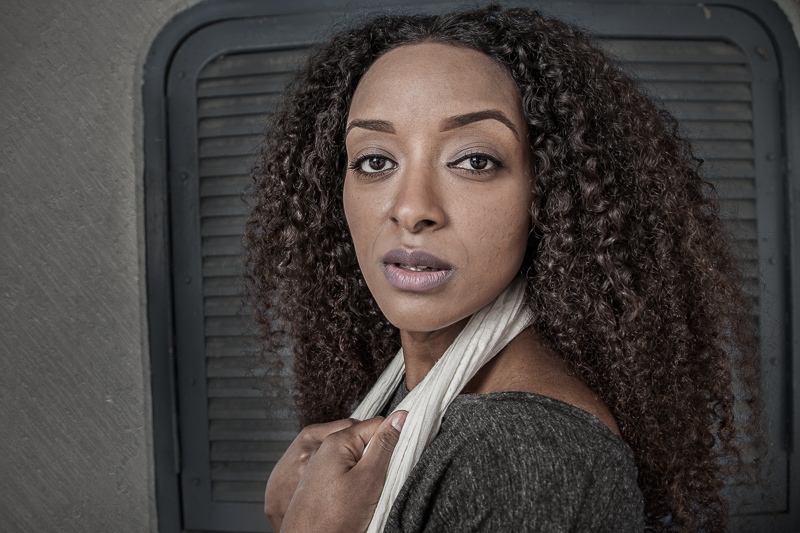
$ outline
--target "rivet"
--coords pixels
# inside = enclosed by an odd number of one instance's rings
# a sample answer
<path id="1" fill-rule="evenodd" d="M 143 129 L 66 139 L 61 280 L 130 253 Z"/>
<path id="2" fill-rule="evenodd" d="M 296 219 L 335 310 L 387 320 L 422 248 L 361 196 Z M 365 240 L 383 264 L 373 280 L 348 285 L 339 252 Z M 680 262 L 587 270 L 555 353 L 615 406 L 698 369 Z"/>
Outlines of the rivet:
<path id="1" fill-rule="evenodd" d="M 196 486 L 199 486 L 200 484 L 200 479 L 198 478 L 192 478 L 191 483 Z"/>
<path id="2" fill-rule="evenodd" d="M 190 284 L 192 280 L 191 276 L 186 276 L 185 279 L 185 283 Z"/>
<path id="3" fill-rule="evenodd" d="M 775 157 L 774 153 L 767 153 L 766 155 L 766 159 L 770 161 L 774 160 L 775 158 Z"/>
<path id="4" fill-rule="evenodd" d="M 755 50 L 758 55 L 762 57 L 762 59 L 767 60 L 768 56 L 767 52 L 765 48 L 761 46 L 757 46 Z"/>
<path id="5" fill-rule="evenodd" d="M 185 73 L 181 71 L 180 70 L 177 74 L 177 76 L 179 79 L 183 79 L 185 75 Z"/>
<path id="6" fill-rule="evenodd" d="M 182 173 L 181 174 L 181 179 L 182 181 L 186 181 L 188 178 L 188 173 L 184 172 Z"/>

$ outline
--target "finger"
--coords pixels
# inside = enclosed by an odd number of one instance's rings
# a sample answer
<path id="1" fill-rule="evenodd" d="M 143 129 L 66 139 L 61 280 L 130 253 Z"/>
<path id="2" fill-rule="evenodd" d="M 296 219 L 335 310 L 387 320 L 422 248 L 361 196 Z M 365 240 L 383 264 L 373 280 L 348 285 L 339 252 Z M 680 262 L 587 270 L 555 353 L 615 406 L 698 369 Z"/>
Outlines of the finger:
<path id="1" fill-rule="evenodd" d="M 339 466 L 347 470 L 351 468 L 361 459 L 365 449 L 373 436 L 384 420 L 382 417 L 375 417 L 371 419 L 356 423 L 349 427 L 328 436 L 320 447 L 320 451 L 325 450 L 325 455 L 336 456 L 339 458 L 336 462 Z"/>
<path id="2" fill-rule="evenodd" d="M 308 438 L 320 443 L 331 434 L 343 430 L 352 426 L 358 422 L 357 420 L 350 418 L 343 419 L 321 424 L 315 424 L 308 426 L 304 430 Z"/>
<path id="3" fill-rule="evenodd" d="M 405 422 L 407 415 L 407 411 L 397 411 L 382 422 L 372 436 L 368 447 L 357 465 L 358 468 L 370 473 L 374 476 L 379 475 L 383 478 L 388 468 L 389 462 L 398 442 L 401 430 Z"/>

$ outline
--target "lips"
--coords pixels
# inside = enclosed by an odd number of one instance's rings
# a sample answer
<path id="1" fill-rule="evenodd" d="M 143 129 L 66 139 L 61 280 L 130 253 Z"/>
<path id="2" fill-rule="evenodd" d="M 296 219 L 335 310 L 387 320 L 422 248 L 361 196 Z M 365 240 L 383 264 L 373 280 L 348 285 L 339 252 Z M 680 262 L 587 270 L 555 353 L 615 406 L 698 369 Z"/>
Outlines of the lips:
<path id="1" fill-rule="evenodd" d="M 394 248 L 386 253 L 383 258 L 384 272 L 387 279 L 392 285 L 401 290 L 413 292 L 425 292 L 436 288 L 444 284 L 453 272 L 452 266 L 431 253 L 420 250 L 407 251 L 401 248 Z"/>

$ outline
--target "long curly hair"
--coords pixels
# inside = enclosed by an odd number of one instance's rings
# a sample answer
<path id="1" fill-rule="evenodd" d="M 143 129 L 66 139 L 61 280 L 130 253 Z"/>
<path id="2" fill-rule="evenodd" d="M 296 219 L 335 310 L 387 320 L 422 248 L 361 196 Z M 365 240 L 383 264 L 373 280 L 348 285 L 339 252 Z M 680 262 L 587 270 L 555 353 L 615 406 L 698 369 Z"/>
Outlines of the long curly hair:
<path id="1" fill-rule="evenodd" d="M 636 458 L 648 525 L 658 530 L 724 531 L 729 510 L 720 492 L 727 478 L 746 469 L 741 447 L 761 435 L 756 334 L 738 270 L 720 218 L 714 187 L 699 177 L 700 164 L 674 118 L 645 95 L 637 82 L 627 75 L 579 29 L 531 10 L 491 7 L 436 16 L 382 17 L 337 35 L 313 52 L 289 87 L 282 107 L 272 118 L 252 172 L 254 204 L 245 229 L 245 270 L 254 316 L 260 327 L 262 355 L 276 361 L 279 345 L 290 343 L 294 353 L 295 397 L 302 424 L 341 419 L 368 390 L 399 347 L 399 332 L 383 317 L 361 274 L 345 219 L 342 194 L 346 165 L 344 135 L 350 102 L 360 79 L 378 57 L 399 46 L 424 42 L 444 43 L 479 50 L 507 69 L 521 93 L 532 155 L 533 228 L 524 268 L 534 329 L 609 406 Z"/>

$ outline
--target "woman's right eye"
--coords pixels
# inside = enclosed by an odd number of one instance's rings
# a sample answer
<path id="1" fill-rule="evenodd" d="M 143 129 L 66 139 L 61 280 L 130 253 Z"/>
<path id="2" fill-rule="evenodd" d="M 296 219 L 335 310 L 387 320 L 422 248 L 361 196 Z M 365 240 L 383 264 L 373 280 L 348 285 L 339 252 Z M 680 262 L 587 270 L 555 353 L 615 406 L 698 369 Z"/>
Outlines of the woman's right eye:
<path id="1" fill-rule="evenodd" d="M 396 168 L 396 163 L 384 156 L 373 155 L 369 155 L 358 159 L 351 165 L 351 169 L 366 174 L 375 174 Z"/>

